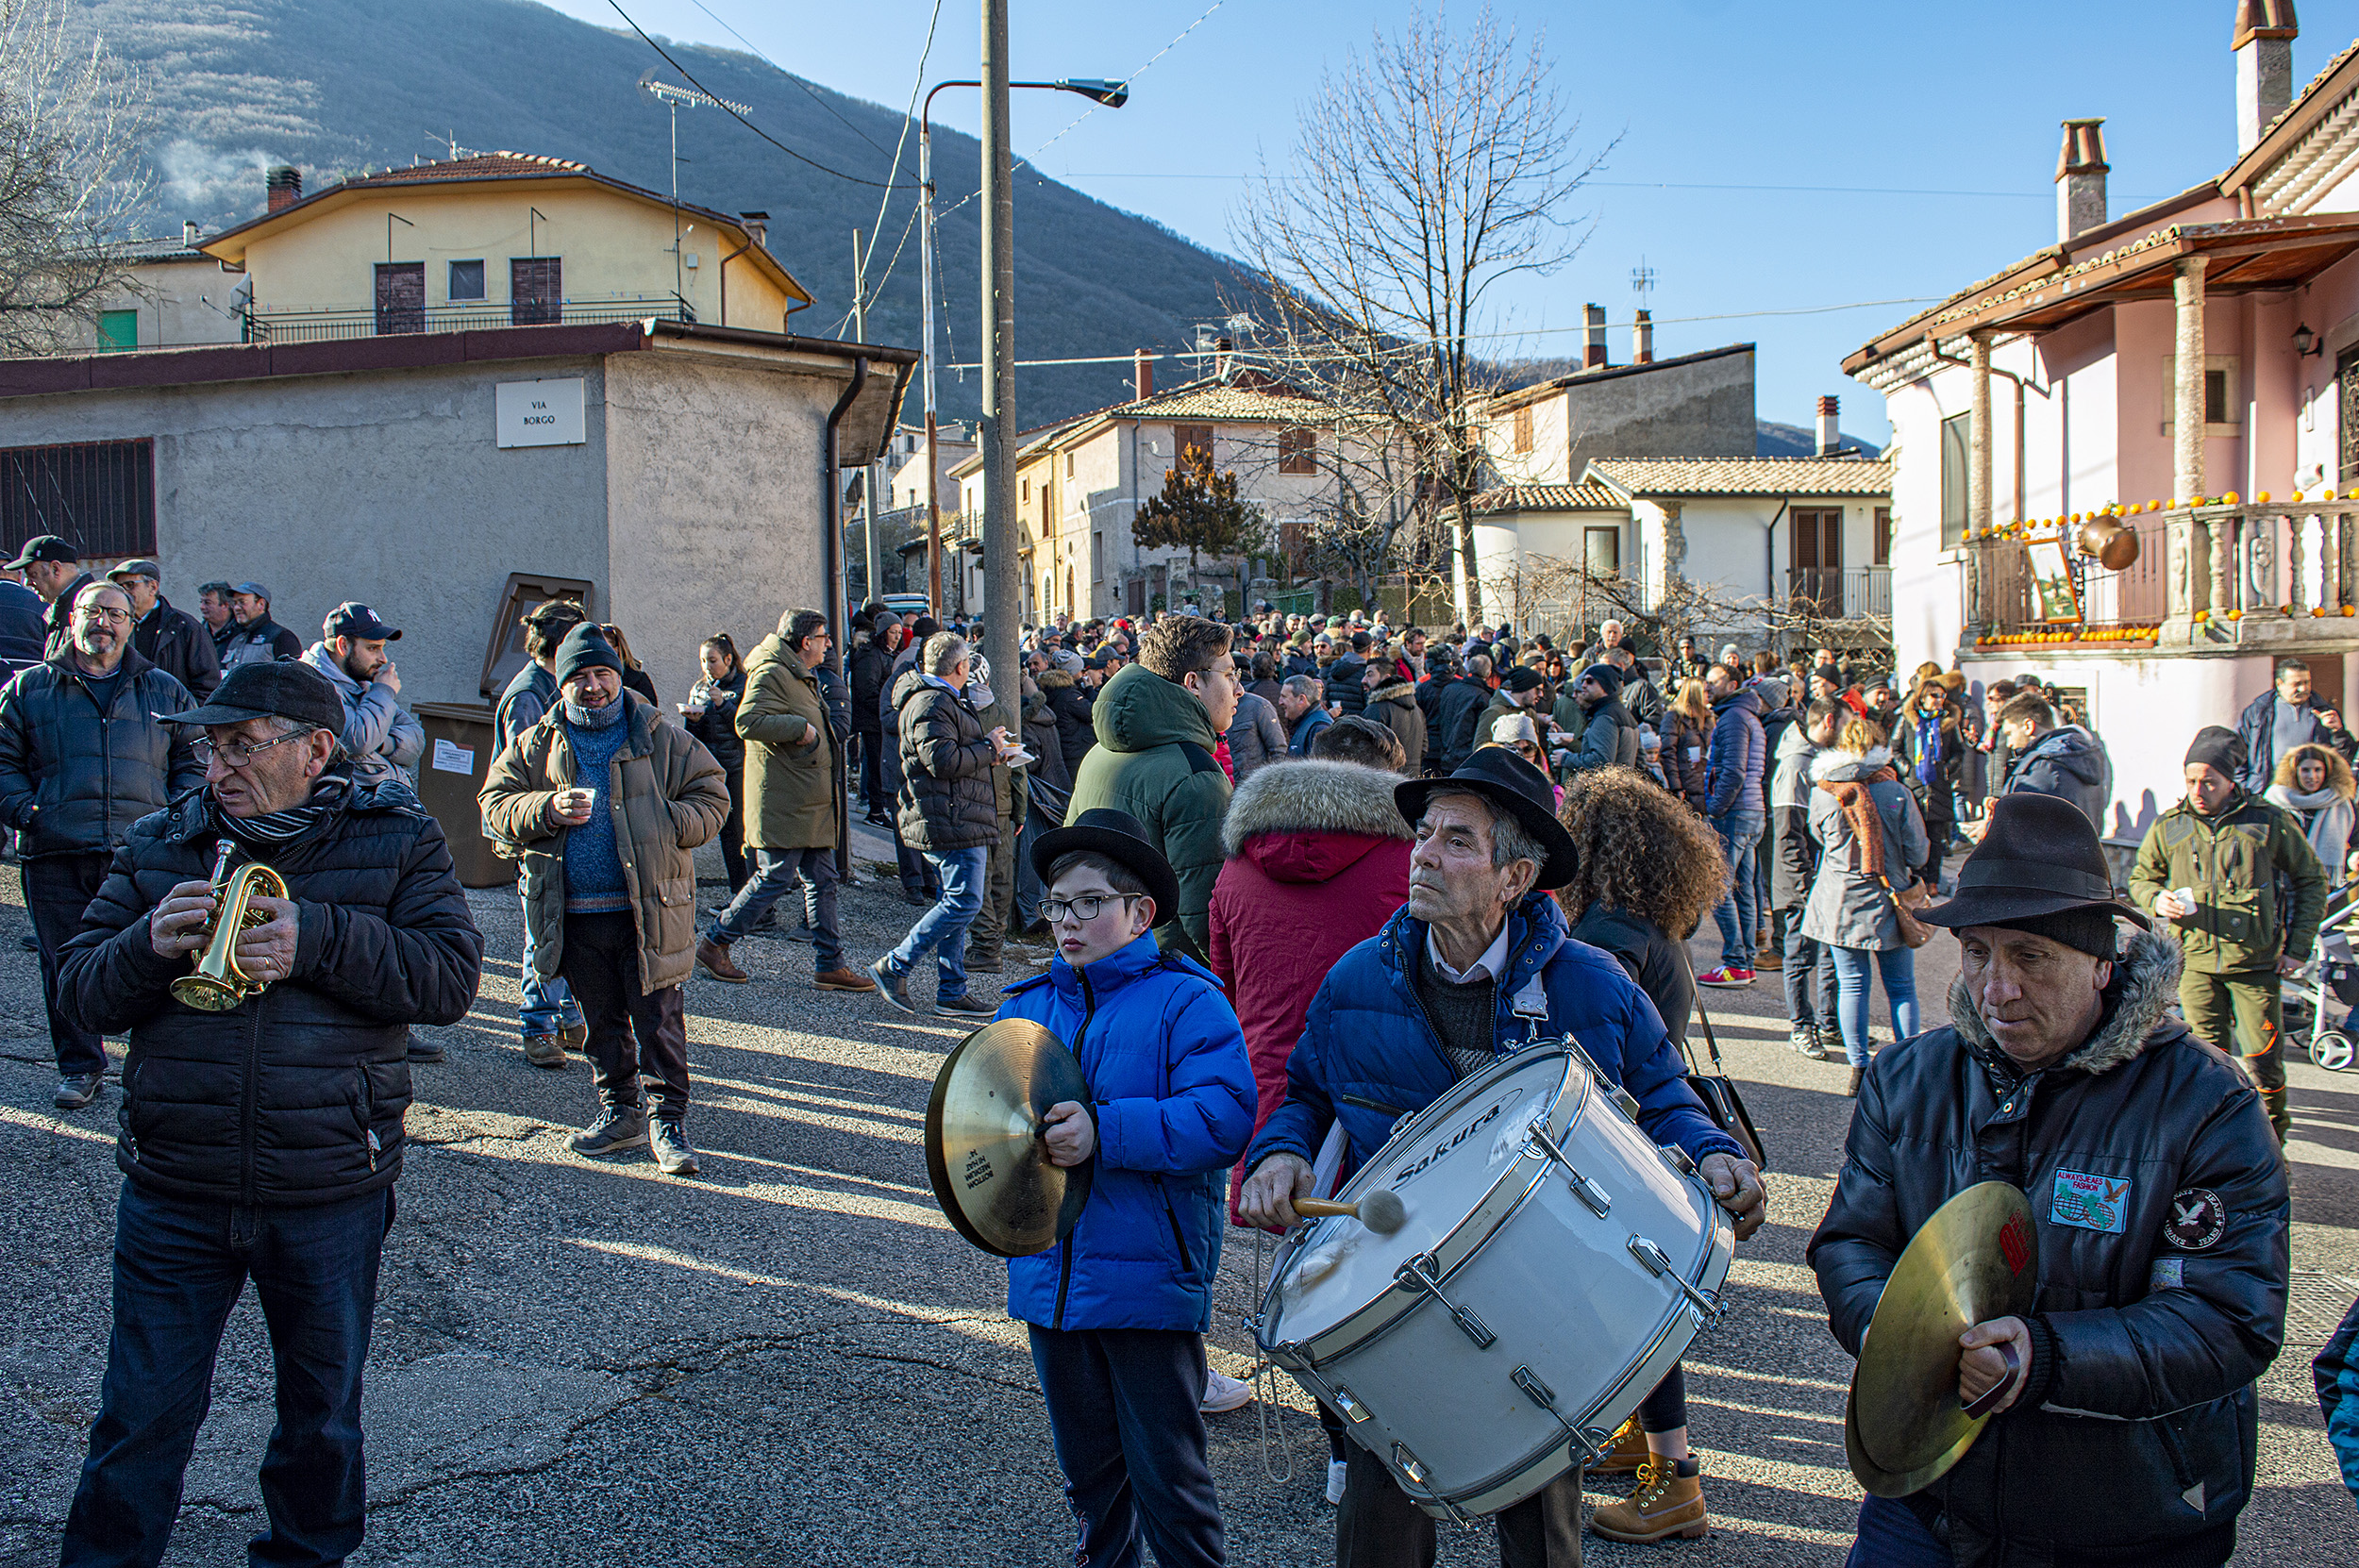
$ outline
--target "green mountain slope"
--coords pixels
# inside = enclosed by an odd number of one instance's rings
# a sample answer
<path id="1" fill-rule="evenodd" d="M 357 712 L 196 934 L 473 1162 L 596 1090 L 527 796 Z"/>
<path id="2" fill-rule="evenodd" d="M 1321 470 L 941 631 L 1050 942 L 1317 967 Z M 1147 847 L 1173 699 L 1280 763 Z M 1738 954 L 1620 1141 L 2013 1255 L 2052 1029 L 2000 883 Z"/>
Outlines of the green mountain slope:
<path id="1" fill-rule="evenodd" d="M 636 36 L 596 28 L 523 0 L 91 0 L 87 23 L 152 77 L 157 108 L 151 233 L 173 233 L 186 218 L 214 229 L 261 209 L 265 166 L 295 163 L 313 191 L 345 174 L 449 156 L 449 146 L 563 156 L 648 189 L 666 190 L 667 114 L 634 85 L 648 69 L 678 79 Z M 1217 317 L 1233 263 L 1143 220 L 1021 169 L 1016 195 L 1018 358 L 1051 359 L 1192 344 L 1196 323 Z M 767 209 L 772 247 L 818 301 L 794 323 L 809 335 L 849 337 L 851 230 L 882 230 L 876 275 L 898 247 L 898 259 L 867 323 L 871 341 L 916 346 L 921 337 L 918 248 L 913 227 L 914 132 L 880 226 L 878 189 L 835 178 L 788 158 L 718 109 L 697 108 L 680 114 L 681 198 L 725 210 Z M 896 111 L 803 82 L 746 54 L 665 43 L 709 91 L 751 107 L 754 123 L 817 163 L 872 181 L 886 181 L 902 120 Z M 941 202 L 943 364 L 974 359 L 978 342 L 979 203 L 979 143 L 938 130 L 934 158 Z M 1128 365 L 1034 368 L 1017 373 L 1017 409 L 1025 427 L 1125 397 Z M 942 376 L 945 413 L 971 417 L 980 393 L 977 376 Z"/>

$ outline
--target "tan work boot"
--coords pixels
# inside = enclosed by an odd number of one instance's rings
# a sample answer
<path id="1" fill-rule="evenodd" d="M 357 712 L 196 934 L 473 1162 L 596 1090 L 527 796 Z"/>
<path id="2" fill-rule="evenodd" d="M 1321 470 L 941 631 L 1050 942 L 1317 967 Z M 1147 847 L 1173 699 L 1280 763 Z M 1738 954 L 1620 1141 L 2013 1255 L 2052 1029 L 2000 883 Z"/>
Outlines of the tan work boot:
<path id="1" fill-rule="evenodd" d="M 699 941 L 694 955 L 694 963 L 715 978 L 731 983 L 748 983 L 751 976 L 734 964 L 728 945 L 707 938 Z"/>
<path id="2" fill-rule="evenodd" d="M 1615 1431 L 1603 1457 L 1586 1471 L 1592 1476 L 1635 1475 L 1649 1457 L 1649 1451 L 1634 1416 L 1623 1423 Z"/>
<path id="3" fill-rule="evenodd" d="M 1678 1460 L 1651 1456 L 1638 1470 L 1638 1485 L 1629 1499 L 1598 1508 L 1592 1516 L 1591 1529 L 1606 1539 L 1636 1543 L 1650 1543 L 1676 1535 L 1685 1539 L 1702 1539 L 1710 1533 L 1700 1486 L 1700 1474 L 1682 1477 L 1677 1474 Z"/>
<path id="4" fill-rule="evenodd" d="M 877 984 L 870 976 L 840 964 L 834 969 L 817 974 L 814 977 L 813 985 L 818 990 L 868 993 L 874 993 L 878 989 Z"/>

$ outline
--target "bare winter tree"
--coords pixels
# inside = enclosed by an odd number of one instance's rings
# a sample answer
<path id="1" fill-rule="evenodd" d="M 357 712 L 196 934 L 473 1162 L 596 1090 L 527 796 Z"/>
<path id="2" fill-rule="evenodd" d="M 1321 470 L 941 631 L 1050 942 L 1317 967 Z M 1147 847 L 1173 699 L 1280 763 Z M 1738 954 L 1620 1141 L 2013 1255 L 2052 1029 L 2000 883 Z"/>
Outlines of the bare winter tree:
<path id="1" fill-rule="evenodd" d="M 53 353 L 85 337 L 104 302 L 126 288 L 130 275 L 122 244 L 146 192 L 137 152 L 144 120 L 142 84 L 94 37 L 80 42 L 73 30 L 71 0 L 0 0 L 0 355 Z"/>
<path id="2" fill-rule="evenodd" d="M 1482 615 L 1469 501 L 1485 480 L 1478 409 L 1497 389 L 1496 373 L 1474 349 L 1496 315 L 1492 292 L 1510 278 L 1553 272 L 1579 249 L 1578 220 L 1566 204 L 1598 161 L 1569 150 L 1572 132 L 1539 38 L 1524 43 L 1485 8 L 1468 27 L 1453 34 L 1437 15 L 1417 15 L 1397 37 L 1376 33 L 1368 49 L 1325 77 L 1301 112 L 1290 165 L 1251 183 L 1234 227 L 1261 296 L 1251 305 L 1267 342 L 1285 351 L 1287 378 L 1351 419 L 1381 421 L 1414 457 L 1418 505 L 1452 518 L 1471 621 Z"/>

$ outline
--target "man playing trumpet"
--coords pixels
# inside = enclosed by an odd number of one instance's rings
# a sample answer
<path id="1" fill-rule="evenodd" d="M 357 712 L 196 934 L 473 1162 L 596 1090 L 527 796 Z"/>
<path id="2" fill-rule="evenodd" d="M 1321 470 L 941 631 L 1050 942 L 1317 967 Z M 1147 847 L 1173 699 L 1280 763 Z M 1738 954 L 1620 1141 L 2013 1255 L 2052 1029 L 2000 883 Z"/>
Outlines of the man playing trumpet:
<path id="1" fill-rule="evenodd" d="M 205 783 L 135 824 L 60 959 L 59 1007 L 94 1033 L 128 1033 L 117 1161 L 125 1176 L 118 1207 L 109 1360 L 61 1551 L 64 1565 L 154 1562 L 164 1555 L 226 1320 L 251 1276 L 266 1316 L 278 1369 L 277 1421 L 259 1476 L 269 1526 L 251 1545 L 258 1562 L 339 1563 L 361 1544 L 365 1505 L 360 1407 L 381 1244 L 393 1219 L 410 1086 L 405 1042 L 413 1023 L 451 1024 L 465 1014 L 477 989 L 482 950 L 440 826 L 399 780 L 357 783 L 340 751 L 343 702 L 324 676 L 294 662 L 238 666 L 205 704 L 169 720 L 201 727 Z M 263 861 L 283 878 L 291 898 L 256 896 L 233 951 L 237 972 L 263 991 L 221 1012 L 189 1008 L 171 992 L 207 946 L 217 896 L 208 877 L 226 838 L 232 865 Z"/>

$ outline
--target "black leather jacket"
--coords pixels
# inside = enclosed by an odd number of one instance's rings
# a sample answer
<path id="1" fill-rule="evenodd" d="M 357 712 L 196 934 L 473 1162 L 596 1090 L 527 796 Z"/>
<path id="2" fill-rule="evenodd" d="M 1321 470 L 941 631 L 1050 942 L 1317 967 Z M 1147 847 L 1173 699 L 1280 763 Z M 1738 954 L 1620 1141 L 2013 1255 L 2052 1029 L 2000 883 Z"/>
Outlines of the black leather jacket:
<path id="1" fill-rule="evenodd" d="M 191 959 L 159 958 L 150 946 L 146 915 L 178 883 L 209 876 L 219 835 L 205 791 L 192 792 L 136 826 L 60 959 L 59 1009 L 94 1032 L 128 1034 L 116 1162 L 130 1179 L 168 1196 L 289 1209 L 341 1200 L 391 1185 L 400 1173 L 404 1114 L 411 1097 L 406 1049 L 410 1024 L 451 1024 L 465 1015 L 477 988 L 482 946 L 440 826 L 401 782 L 356 785 L 323 831 L 262 857 L 284 876 L 299 908 L 299 938 L 292 976 L 226 1013 L 193 1010 L 170 996 L 169 983 L 191 971 Z"/>
<path id="2" fill-rule="evenodd" d="M 68 656 L 34 666 L 0 691 L 0 824 L 25 829 L 26 857 L 109 851 L 122 843 L 135 823 L 203 781 L 186 726 L 161 724 L 154 715 L 183 712 L 194 704 L 184 687 L 131 649 L 125 649 L 109 705 L 104 711 Z"/>
<path id="3" fill-rule="evenodd" d="M 2193 1568 L 2224 1563 L 2234 1547 L 2234 1519 L 2250 1496 L 2257 1440 L 2256 1379 L 2281 1349 L 2288 1278 L 2288 1190 L 2276 1144 L 2256 1095 L 2234 1064 L 2164 1012 L 2176 994 L 2181 957 L 2168 939 L 2140 933 L 2116 969 L 2106 1017 L 2086 1044 L 2060 1064 L 2018 1079 L 1990 1040 L 1961 984 L 1950 995 L 1951 1026 L 1923 1033 L 1878 1057 L 1862 1089 L 1834 1196 L 1809 1250 L 1836 1339 L 1857 1355 L 1888 1273 L 1907 1242 L 1948 1197 L 1983 1179 L 2009 1180 L 2031 1198 L 2039 1272 L 2029 1384 L 1947 1476 L 1905 1500 L 1966 1568 L 2048 1568 L 2055 1562 Z M 2073 1176 L 2094 1178 L 2095 1210 L 2076 1203 Z"/>
<path id="4" fill-rule="evenodd" d="M 199 619 L 174 607 L 160 595 L 148 616 L 135 626 L 132 644 L 142 655 L 181 682 L 201 705 L 221 681 L 219 652 L 209 630 Z"/>

